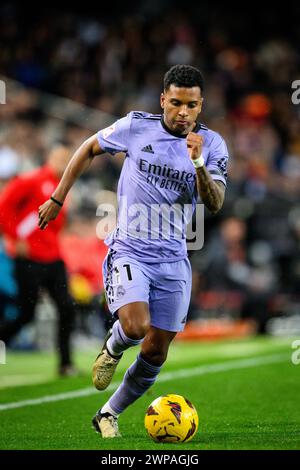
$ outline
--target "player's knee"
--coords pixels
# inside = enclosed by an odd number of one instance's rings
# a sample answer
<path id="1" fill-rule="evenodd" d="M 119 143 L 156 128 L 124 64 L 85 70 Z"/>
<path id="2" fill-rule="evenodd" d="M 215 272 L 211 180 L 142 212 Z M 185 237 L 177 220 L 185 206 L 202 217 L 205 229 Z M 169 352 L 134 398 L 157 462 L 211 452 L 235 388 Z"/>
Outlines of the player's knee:
<path id="1" fill-rule="evenodd" d="M 141 320 L 139 321 L 127 318 L 122 325 L 124 332 L 126 336 L 132 339 L 143 339 L 146 335 L 149 329 L 150 325 L 148 319 Z"/>

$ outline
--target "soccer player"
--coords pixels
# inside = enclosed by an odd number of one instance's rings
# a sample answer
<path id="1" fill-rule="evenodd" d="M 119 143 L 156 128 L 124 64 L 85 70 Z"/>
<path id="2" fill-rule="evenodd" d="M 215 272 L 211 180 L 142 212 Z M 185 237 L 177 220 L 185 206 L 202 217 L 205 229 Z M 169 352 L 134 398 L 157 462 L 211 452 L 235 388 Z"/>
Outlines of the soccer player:
<path id="1" fill-rule="evenodd" d="M 191 267 L 188 259 L 185 237 L 166 236 L 162 232 L 157 238 L 145 224 L 150 221 L 148 209 L 155 211 L 161 206 L 182 206 L 191 204 L 195 207 L 198 195 L 212 213 L 219 211 L 223 203 L 226 184 L 226 167 L 228 156 L 226 145 L 221 136 L 198 122 L 202 106 L 203 79 L 200 70 L 188 65 L 175 65 L 164 76 L 164 90 L 160 98 L 163 115 L 155 115 L 144 112 L 133 112 L 86 140 L 75 153 L 51 199 L 40 207 L 40 228 L 44 229 L 58 214 L 69 190 L 76 179 L 95 157 L 105 152 L 112 153 L 125 152 L 126 156 L 118 185 L 119 208 L 117 226 L 108 239 L 109 251 L 103 267 L 107 300 L 111 313 L 117 318 L 93 367 L 93 381 L 96 389 L 103 390 L 110 384 L 114 372 L 125 350 L 132 346 L 141 344 L 141 352 L 127 371 L 120 386 L 94 417 L 93 424 L 105 439 L 119 436 L 117 418 L 126 408 L 146 392 L 155 381 L 167 356 L 169 345 L 179 331 L 184 329 L 191 291 Z M 144 223 L 136 224 L 133 213 L 136 208 L 145 214 Z M 156 224 L 155 229 L 159 231 L 162 224 Z M 173 229 L 177 229 L 174 217 Z M 126 198 L 127 212 L 124 208 Z"/>
<path id="2" fill-rule="evenodd" d="M 19 314 L 15 320 L 5 320 L 0 322 L 0 339 L 6 342 L 13 338 L 24 325 L 32 321 L 40 288 L 45 288 L 54 301 L 58 309 L 57 343 L 59 354 L 59 374 L 63 376 L 75 375 L 76 371 L 72 362 L 70 346 L 70 338 L 74 314 L 73 304 L 68 292 L 65 266 L 60 252 L 59 239 L 59 234 L 64 225 L 66 217 L 65 207 L 49 230 L 43 233 L 38 229 L 38 205 L 51 195 L 56 187 L 70 158 L 71 147 L 62 142 L 54 145 L 47 158 L 46 164 L 37 169 L 13 178 L 5 187 L 0 196 L 0 231 L 4 233 L 8 254 L 14 259 L 18 296 L 17 302 L 19 310 Z"/>

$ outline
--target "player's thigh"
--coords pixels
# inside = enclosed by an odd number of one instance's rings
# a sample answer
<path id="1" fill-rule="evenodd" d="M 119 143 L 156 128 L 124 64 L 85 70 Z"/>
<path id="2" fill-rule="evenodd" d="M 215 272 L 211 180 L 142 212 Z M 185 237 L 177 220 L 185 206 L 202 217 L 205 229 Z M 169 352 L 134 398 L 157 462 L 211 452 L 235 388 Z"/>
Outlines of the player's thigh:
<path id="1" fill-rule="evenodd" d="M 103 272 L 104 284 L 107 302 L 110 312 L 113 314 L 121 310 L 121 308 L 131 304 L 137 304 L 139 305 L 129 307 L 122 310 L 124 319 L 134 317 L 138 321 L 142 321 L 148 316 L 148 309 L 150 286 L 150 279 L 145 273 L 142 265 L 138 261 L 125 257 L 120 257 L 115 259 L 109 253 L 103 265 Z"/>
<path id="2" fill-rule="evenodd" d="M 168 331 L 178 332 L 183 330 L 185 325 L 191 296 L 191 268 L 188 260 L 183 260 L 176 263 L 172 263 L 164 268 L 166 273 L 165 277 L 156 283 L 150 294 L 149 306 L 151 317 L 151 326 Z"/>

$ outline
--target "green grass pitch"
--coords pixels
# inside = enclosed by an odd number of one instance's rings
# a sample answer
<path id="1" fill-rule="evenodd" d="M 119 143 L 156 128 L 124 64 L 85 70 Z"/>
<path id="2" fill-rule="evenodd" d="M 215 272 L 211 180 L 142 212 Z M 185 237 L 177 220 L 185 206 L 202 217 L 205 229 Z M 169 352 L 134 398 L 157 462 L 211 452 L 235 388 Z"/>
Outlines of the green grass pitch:
<path id="1" fill-rule="evenodd" d="M 7 365 L 0 365 L 0 418 L 1 430 L 0 449 L 42 449 L 46 450 L 57 449 L 136 450 L 184 450 L 188 449 L 196 451 L 215 449 L 300 449 L 300 365 L 293 365 L 291 361 L 292 349 L 292 339 L 280 338 L 258 337 L 251 339 L 206 343 L 187 343 L 175 342 L 170 350 L 169 357 L 156 384 L 141 398 L 126 410 L 119 419 L 122 437 L 111 440 L 103 439 L 91 429 L 91 419 L 98 408 L 106 401 L 121 379 L 126 369 L 134 359 L 138 350 L 133 349 L 126 352 L 118 368 L 109 391 L 98 392 L 92 388 L 90 369 L 97 351 L 77 352 L 76 360 L 83 373 L 82 377 L 63 379 L 58 379 L 55 374 L 55 355 L 51 353 L 7 353 Z M 199 414 L 199 430 L 193 440 L 185 444 L 156 444 L 147 437 L 144 427 L 144 415 L 149 404 L 157 397 L 167 393 L 181 394 L 193 402 Z"/>

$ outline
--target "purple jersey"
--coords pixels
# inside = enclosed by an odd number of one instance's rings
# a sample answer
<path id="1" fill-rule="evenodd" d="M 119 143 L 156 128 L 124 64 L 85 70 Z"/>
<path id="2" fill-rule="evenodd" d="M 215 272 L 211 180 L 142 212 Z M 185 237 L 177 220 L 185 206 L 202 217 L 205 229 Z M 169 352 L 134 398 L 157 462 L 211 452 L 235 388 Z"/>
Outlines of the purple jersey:
<path id="1" fill-rule="evenodd" d="M 165 125 L 161 116 L 137 111 L 133 111 L 107 128 L 98 132 L 97 136 L 101 149 L 113 154 L 124 151 L 126 155 L 118 186 L 118 219 L 116 228 L 105 241 L 108 246 L 117 252 L 118 256 L 128 255 L 132 258 L 149 263 L 180 261 L 187 256 L 186 243 L 184 227 L 190 222 L 197 200 L 196 173 L 187 151 L 186 137 L 173 134 Z M 200 124 L 193 130 L 204 137 L 203 155 L 206 167 L 214 180 L 219 180 L 226 186 L 228 151 L 225 143 L 220 135 Z M 170 227 L 166 237 L 165 224 L 168 220 Z"/>

